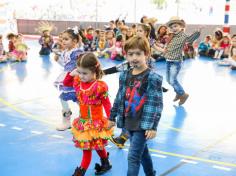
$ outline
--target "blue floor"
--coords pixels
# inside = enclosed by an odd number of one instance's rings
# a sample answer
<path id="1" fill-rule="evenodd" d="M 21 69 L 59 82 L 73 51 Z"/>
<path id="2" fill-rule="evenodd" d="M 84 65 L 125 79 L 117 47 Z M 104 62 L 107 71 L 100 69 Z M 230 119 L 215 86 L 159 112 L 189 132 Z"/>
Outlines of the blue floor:
<path id="1" fill-rule="evenodd" d="M 164 94 L 164 108 L 161 120 L 158 129 L 158 136 L 153 140 L 149 142 L 149 146 L 158 175 L 163 176 L 236 176 L 236 110 L 235 106 L 236 94 L 236 72 L 231 71 L 228 67 L 223 67 L 217 66 L 216 62 L 206 58 L 197 58 L 192 60 L 186 60 L 180 74 L 180 79 L 185 89 L 190 95 L 190 97 L 184 106 L 179 106 L 171 100 L 176 96 L 173 90 L 164 80 L 164 86 L 168 88 L 168 92 Z M 71 135 L 69 131 L 63 132 L 56 131 L 55 126 L 60 122 L 61 110 L 57 91 L 53 86 L 53 82 L 62 69 L 52 58 L 38 56 L 39 46 L 36 40 L 28 40 L 26 41 L 30 48 L 28 55 L 28 61 L 25 63 L 10 63 L 0 64 L 0 176 L 71 176 L 76 166 L 80 164 L 81 156 L 81 151 L 75 148 L 71 140 Z M 110 158 L 113 165 L 112 170 L 104 175 L 111 176 L 125 176 L 127 168 L 127 155 L 129 142 L 124 150 L 117 149 L 111 142 L 107 148 L 110 153 Z M 105 76 L 104 80 L 108 83 L 110 92 L 111 100 L 114 100 L 118 86 L 118 74 Z M 165 77 L 165 61 L 158 62 L 155 66 L 159 73 Z M 93 166 L 99 160 L 95 152 L 92 161 L 92 162 L 86 175 L 90 176 L 94 174 Z M 104 58 L 101 62 L 104 67 L 109 67 L 118 63 Z M 71 103 L 74 119 L 78 114 L 78 109 L 76 104 Z M 142 168 L 140 168 L 140 176 L 144 176 Z M 120 130 L 118 128 L 114 133 L 119 134 Z"/>

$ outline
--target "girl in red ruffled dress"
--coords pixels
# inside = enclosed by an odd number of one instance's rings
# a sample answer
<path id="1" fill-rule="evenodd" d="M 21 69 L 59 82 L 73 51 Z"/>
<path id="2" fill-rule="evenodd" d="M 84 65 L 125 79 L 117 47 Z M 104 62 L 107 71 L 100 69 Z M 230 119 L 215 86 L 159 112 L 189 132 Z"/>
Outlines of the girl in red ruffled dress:
<path id="1" fill-rule="evenodd" d="M 64 85 L 70 85 L 73 79 L 73 83 L 79 103 L 80 109 L 80 116 L 73 121 L 72 129 L 73 139 L 75 146 L 83 150 L 83 156 L 82 161 L 79 167 L 77 167 L 73 175 L 74 176 L 83 176 L 88 168 L 91 161 L 92 155 L 92 150 L 96 150 L 101 160 L 101 164 L 95 164 L 95 174 L 100 175 L 106 172 L 112 168 L 111 164 L 108 159 L 108 154 L 105 148 L 107 144 L 113 133 L 113 129 L 109 127 L 113 126 L 113 122 L 109 121 L 108 118 L 110 115 L 111 104 L 108 95 L 108 87 L 106 83 L 100 79 L 103 74 L 100 64 L 96 56 L 92 53 L 88 53 L 79 57 L 77 63 L 77 69 L 67 75 L 67 77 L 64 81 Z M 103 111 L 103 107 L 105 109 L 106 115 L 104 117 Z"/>

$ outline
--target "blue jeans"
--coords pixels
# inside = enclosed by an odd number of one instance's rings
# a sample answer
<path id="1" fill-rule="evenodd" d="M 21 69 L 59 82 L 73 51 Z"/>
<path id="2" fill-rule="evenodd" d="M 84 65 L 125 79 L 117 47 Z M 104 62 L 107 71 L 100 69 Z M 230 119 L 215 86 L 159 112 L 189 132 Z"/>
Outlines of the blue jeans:
<path id="1" fill-rule="evenodd" d="M 166 76 L 167 82 L 173 87 L 175 92 L 177 93 L 175 94 L 181 95 L 185 94 L 185 92 L 183 88 L 178 81 L 177 78 L 178 75 L 182 65 L 182 62 L 181 61 L 177 62 L 167 61 L 166 64 L 167 62 L 167 67 Z"/>
<path id="2" fill-rule="evenodd" d="M 147 141 L 145 135 L 145 131 L 129 131 L 130 143 L 130 145 L 128 155 L 128 169 L 127 176 L 138 176 L 140 165 L 141 163 L 142 165 L 146 176 L 155 176 L 155 172 L 153 168 L 153 165 L 151 157 L 146 143 Z"/>

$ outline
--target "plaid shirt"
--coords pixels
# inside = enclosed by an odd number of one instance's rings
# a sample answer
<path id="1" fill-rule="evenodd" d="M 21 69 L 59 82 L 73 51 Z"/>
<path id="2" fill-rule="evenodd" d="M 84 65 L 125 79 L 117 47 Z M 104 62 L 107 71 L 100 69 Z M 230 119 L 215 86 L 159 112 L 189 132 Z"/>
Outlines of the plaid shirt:
<path id="1" fill-rule="evenodd" d="M 144 130 L 152 130 L 150 129 L 156 130 L 158 124 L 161 117 L 161 113 L 163 108 L 162 84 L 162 77 L 155 72 L 155 71 L 151 70 L 148 77 L 148 84 L 146 92 L 146 100 L 144 104 L 142 116 L 140 124 L 140 128 Z M 116 96 L 113 106 L 111 110 L 110 120 L 115 122 L 117 118 L 117 125 L 120 129 L 124 127 L 124 118 L 125 100 L 126 84 L 125 84 L 128 72 L 128 69 L 120 74 L 119 83 L 119 89 Z"/>
<path id="2" fill-rule="evenodd" d="M 184 45 L 186 42 L 191 43 L 195 40 L 200 36 L 200 32 L 197 31 L 193 33 L 193 34 L 189 36 L 182 31 L 177 34 L 174 34 L 173 37 L 167 46 L 167 50 L 163 57 L 165 57 L 167 61 L 182 61 L 182 53 Z"/>

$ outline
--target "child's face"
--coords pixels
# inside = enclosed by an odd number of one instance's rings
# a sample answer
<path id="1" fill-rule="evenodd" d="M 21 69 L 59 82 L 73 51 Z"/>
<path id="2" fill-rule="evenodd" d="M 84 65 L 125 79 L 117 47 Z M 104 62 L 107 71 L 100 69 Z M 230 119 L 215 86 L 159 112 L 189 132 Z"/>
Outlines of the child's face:
<path id="1" fill-rule="evenodd" d="M 133 34 L 133 32 L 131 28 L 129 28 L 127 32 L 127 36 L 132 36 Z"/>
<path id="2" fill-rule="evenodd" d="M 81 81 L 84 82 L 90 82 L 96 79 L 96 74 L 87 68 L 79 67 L 78 66 L 77 70 Z"/>
<path id="3" fill-rule="evenodd" d="M 50 35 L 49 31 L 45 31 L 43 32 L 44 36 L 49 36 Z"/>
<path id="4" fill-rule="evenodd" d="M 100 32 L 99 36 L 100 40 L 105 40 L 106 37 L 105 32 Z"/>
<path id="5" fill-rule="evenodd" d="M 163 26 L 163 28 L 162 26 L 159 30 L 159 34 L 165 34 L 167 32 L 167 28 Z"/>
<path id="6" fill-rule="evenodd" d="M 181 25 L 177 23 L 175 23 L 170 26 L 170 30 L 175 34 L 176 34 L 182 30 L 183 29 Z"/>
<path id="7" fill-rule="evenodd" d="M 232 45 L 233 46 L 235 46 L 236 48 L 236 37 L 234 37 L 231 39 Z"/>
<path id="8" fill-rule="evenodd" d="M 16 40 L 16 36 L 15 36 L 11 38 L 10 37 L 10 41 L 15 42 Z"/>
<path id="9" fill-rule="evenodd" d="M 87 31 L 87 34 L 92 35 L 93 35 L 93 30 L 91 29 Z"/>
<path id="10" fill-rule="evenodd" d="M 145 33 L 144 29 L 140 26 L 137 27 L 137 33 L 136 31 L 137 36 L 146 37 L 146 31 Z"/>
<path id="11" fill-rule="evenodd" d="M 126 36 L 127 34 L 127 30 L 123 30 L 121 31 L 122 35 Z"/>
<path id="12" fill-rule="evenodd" d="M 210 40 L 210 38 L 206 37 L 205 40 L 205 41 L 207 44 Z"/>
<path id="13" fill-rule="evenodd" d="M 109 32 L 108 31 L 106 35 L 107 39 L 112 39 L 113 37 L 113 33 L 114 32 L 110 31 Z"/>
<path id="14" fill-rule="evenodd" d="M 146 61 L 146 60 L 148 56 L 145 55 L 144 51 L 143 51 L 139 49 L 129 49 L 127 52 L 126 56 L 127 60 L 130 64 L 130 65 L 134 67 L 134 69 L 140 69 L 147 66 Z"/>
<path id="15" fill-rule="evenodd" d="M 74 41 L 71 36 L 69 36 L 71 35 L 67 33 L 63 33 L 62 36 L 62 43 L 64 48 L 67 49 L 71 49 L 75 47 L 77 43 L 75 39 Z"/>
<path id="16" fill-rule="evenodd" d="M 229 43 L 230 41 L 228 37 L 223 37 L 223 42 L 225 43 Z"/>

